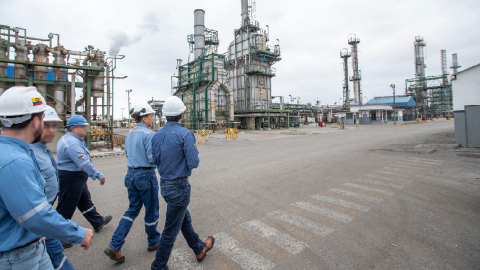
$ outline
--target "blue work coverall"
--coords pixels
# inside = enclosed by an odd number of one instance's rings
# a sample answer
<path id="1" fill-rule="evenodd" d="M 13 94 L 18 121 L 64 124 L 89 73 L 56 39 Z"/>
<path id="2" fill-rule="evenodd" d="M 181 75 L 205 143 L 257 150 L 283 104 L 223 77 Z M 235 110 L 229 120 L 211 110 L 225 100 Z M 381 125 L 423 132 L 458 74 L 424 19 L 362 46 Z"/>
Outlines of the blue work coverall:
<path id="1" fill-rule="evenodd" d="M 60 188 L 58 205 L 56 210 L 67 219 L 71 219 L 77 207 L 81 211 L 83 215 L 93 227 L 95 229 L 99 228 L 104 220 L 104 217 L 99 214 L 91 200 L 91 196 L 87 184 L 88 177 L 94 180 L 103 178 L 103 174 L 96 169 L 91 162 L 89 151 L 83 139 L 73 133 L 67 133 L 57 142 L 57 159 L 59 175 L 59 180 Z"/>
<path id="2" fill-rule="evenodd" d="M 77 244 L 85 238 L 86 231 L 76 223 L 64 218 L 54 210 L 47 200 L 45 193 L 46 182 L 40 171 L 39 166 L 30 145 L 22 140 L 16 138 L 0 135 L 0 148 L 2 152 L 0 158 L 0 269 L 53 269 L 50 259 L 46 252 L 42 237 L 52 238 Z"/>
<path id="3" fill-rule="evenodd" d="M 166 266 L 174 244 L 179 232 L 181 231 L 189 246 L 193 251 L 195 255 L 199 255 L 204 249 L 205 245 L 193 228 L 191 220 L 191 216 L 187 208 L 190 201 L 190 196 L 191 188 L 188 179 L 191 174 L 192 169 L 198 167 L 199 163 L 198 151 L 195 138 L 192 132 L 176 122 L 168 121 L 165 126 L 156 133 L 153 139 L 153 155 L 161 178 L 160 182 L 161 194 L 167 204 L 167 208 L 165 225 L 155 259 L 151 266 L 152 269 L 167 269 Z"/>
<path id="4" fill-rule="evenodd" d="M 58 191 L 58 174 L 56 161 L 52 153 L 45 144 L 39 142 L 31 145 L 30 146 L 34 153 L 42 175 L 46 181 L 45 190 L 45 194 L 48 201 L 52 206 L 57 197 Z M 55 269 L 70 270 L 74 269 L 69 261 L 63 253 L 64 249 L 60 241 L 56 239 L 46 238 L 45 243 L 47 248 L 47 252 Z"/>
<path id="5" fill-rule="evenodd" d="M 145 230 L 147 234 L 148 246 L 153 247 L 159 243 L 160 239 L 160 234 L 157 228 L 159 213 L 159 200 L 158 196 L 159 186 L 155 171 L 155 166 L 152 151 L 152 139 L 155 133 L 150 130 L 147 126 L 141 123 L 137 123 L 135 127 L 128 133 L 125 139 L 125 150 L 127 157 L 127 162 L 128 170 L 124 182 L 128 191 L 129 207 L 120 221 L 109 245 L 113 250 L 120 251 L 131 228 L 135 219 L 139 214 L 144 204 L 145 208 Z"/>

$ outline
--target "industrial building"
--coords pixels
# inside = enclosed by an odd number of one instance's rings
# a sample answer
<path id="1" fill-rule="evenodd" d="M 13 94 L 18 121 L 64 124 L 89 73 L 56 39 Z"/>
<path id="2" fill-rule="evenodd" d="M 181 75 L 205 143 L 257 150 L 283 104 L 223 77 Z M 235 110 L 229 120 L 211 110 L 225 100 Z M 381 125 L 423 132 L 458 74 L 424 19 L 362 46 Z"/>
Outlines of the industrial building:
<path id="1" fill-rule="evenodd" d="M 255 1 L 241 0 L 241 23 L 239 28 L 234 30 L 234 40 L 230 43 L 227 53 L 218 54 L 219 39 L 217 30 L 205 28 L 205 11 L 200 9 L 194 10 L 194 33 L 187 38 L 193 58 L 188 60 L 187 64 L 181 65 L 182 59 L 177 60 L 177 75 L 172 83 L 172 93 L 181 98 L 187 107 L 184 116 L 183 126 L 193 130 L 206 128 L 220 130 L 228 126 L 249 129 L 287 128 L 297 125 L 306 114 L 306 108 L 298 108 L 292 105 L 287 107 L 284 101 L 284 97 L 272 95 L 272 78 L 276 76 L 276 71 L 273 65 L 281 59 L 280 44 L 270 45 L 269 31 L 262 29 L 255 17 Z"/>
<path id="2" fill-rule="evenodd" d="M 480 64 L 476 65 L 458 72 L 454 72 L 452 78 L 455 131 L 455 142 L 463 147 L 480 147 L 480 91 L 479 87 L 480 69 Z"/>
<path id="3" fill-rule="evenodd" d="M 440 50 L 440 58 L 442 74 L 435 76 L 426 76 L 425 69 L 426 68 L 424 52 L 424 48 L 426 44 L 422 36 L 416 36 L 414 43 L 414 52 L 415 78 L 405 80 L 405 93 L 414 97 L 417 104 L 416 118 L 430 118 L 451 116 L 453 103 L 452 91 L 452 87 L 447 70 L 447 59 L 445 50 Z M 451 68 L 456 72 L 460 66 L 458 64 L 457 59 L 457 55 L 453 53 L 453 64 Z"/>
<path id="4" fill-rule="evenodd" d="M 0 95 L 5 91 L 14 86 L 35 86 L 49 105 L 54 107 L 61 119 L 65 122 L 70 117 L 76 114 L 82 114 L 90 124 L 86 141 L 89 148 L 92 142 L 105 147 L 113 148 L 113 85 L 112 80 L 116 78 L 114 74 L 117 60 L 124 56 L 105 57 L 105 52 L 89 45 L 82 51 L 67 49 L 60 41 L 60 35 L 51 33 L 45 38 L 31 37 L 27 35 L 27 29 L 4 25 L 0 25 Z M 76 102 L 76 88 L 82 88 L 82 98 Z M 81 77 L 81 81 L 76 81 L 76 76 Z M 57 136 L 63 136 L 62 129 Z M 56 150 L 52 143 L 49 148 Z"/>

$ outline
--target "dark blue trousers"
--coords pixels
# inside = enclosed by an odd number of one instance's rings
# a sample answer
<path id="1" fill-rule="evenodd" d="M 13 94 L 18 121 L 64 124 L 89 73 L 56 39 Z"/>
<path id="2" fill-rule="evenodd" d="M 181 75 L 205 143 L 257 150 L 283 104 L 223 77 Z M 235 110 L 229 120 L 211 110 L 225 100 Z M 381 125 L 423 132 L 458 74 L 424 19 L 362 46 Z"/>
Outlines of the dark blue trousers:
<path id="1" fill-rule="evenodd" d="M 167 269 L 167 263 L 178 234 L 181 231 L 188 245 L 192 250 L 195 255 L 201 254 L 205 246 L 204 242 L 200 239 L 198 235 L 194 230 L 192 224 L 192 219 L 187 207 L 190 201 L 191 188 L 188 180 L 171 182 L 167 181 L 161 181 L 161 194 L 166 202 L 167 206 L 165 225 L 156 254 L 156 257 L 151 266 L 151 270 L 163 270 Z"/>
<path id="2" fill-rule="evenodd" d="M 91 200 L 91 196 L 87 186 L 88 174 L 82 171 L 74 172 L 59 170 L 59 188 L 58 205 L 56 209 L 58 213 L 62 215 L 66 219 L 71 219 L 77 207 L 81 211 L 83 215 L 92 226 L 95 229 L 99 227 L 105 218 L 99 214 Z"/>

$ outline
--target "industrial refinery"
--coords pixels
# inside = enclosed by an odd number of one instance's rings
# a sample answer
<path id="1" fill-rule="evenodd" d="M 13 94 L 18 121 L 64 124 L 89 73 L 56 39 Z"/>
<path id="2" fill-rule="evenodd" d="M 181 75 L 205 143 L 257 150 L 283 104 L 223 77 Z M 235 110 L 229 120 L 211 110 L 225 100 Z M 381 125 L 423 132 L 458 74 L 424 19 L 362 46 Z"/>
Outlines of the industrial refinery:
<path id="1" fill-rule="evenodd" d="M 221 44 L 219 34 L 214 25 L 205 25 L 209 16 L 216 16 L 198 8 L 193 13 L 193 34 L 187 35 L 188 59 L 177 59 L 175 75 L 171 77 L 171 94 L 180 97 L 187 108 L 184 114 L 183 125 L 193 131 L 201 129 L 220 131 L 229 128 L 252 130 L 266 130 L 299 127 L 303 124 L 330 123 L 347 124 L 372 124 L 451 116 L 452 112 L 452 88 L 447 68 L 446 50 L 440 52 L 442 75 L 426 76 L 424 50 L 426 44 L 422 36 L 416 36 L 414 43 L 414 58 L 415 78 L 405 80 L 405 94 L 374 98 L 367 102 L 363 100 L 361 71 L 359 67 L 360 38 L 353 34 L 348 35 L 346 42 L 347 47 L 340 50 L 343 67 L 343 92 L 339 94 L 341 101 L 332 105 L 320 105 L 320 99 L 313 104 L 302 102 L 300 97 L 291 95 L 287 98 L 276 94 L 272 84 L 277 74 L 275 64 L 283 60 L 279 39 L 270 38 L 270 28 L 263 29 L 256 15 L 256 0 L 240 0 L 238 13 L 241 17 L 238 28 L 233 29 L 233 39 L 227 44 Z M 76 114 L 83 114 L 91 126 L 86 142 L 89 146 L 113 148 L 115 139 L 114 129 L 119 127 L 130 128 L 132 123 L 122 115 L 122 120 L 114 120 L 114 80 L 128 77 L 116 77 L 114 73 L 118 60 L 124 59 L 123 55 L 107 57 L 105 52 L 89 44 L 82 50 L 68 48 L 60 42 L 60 34 L 51 33 L 46 37 L 31 37 L 27 35 L 27 29 L 0 24 L 0 94 L 14 86 L 35 86 L 49 105 L 53 106 L 63 121 Z M 156 111 L 154 129 L 159 129 L 166 122 L 161 113 L 163 101 L 152 98 L 148 102 Z M 457 55 L 453 54 L 452 68 L 455 74 L 458 70 Z M 81 99 L 76 101 L 77 91 L 81 91 Z M 226 52 L 220 50 L 224 45 Z"/>

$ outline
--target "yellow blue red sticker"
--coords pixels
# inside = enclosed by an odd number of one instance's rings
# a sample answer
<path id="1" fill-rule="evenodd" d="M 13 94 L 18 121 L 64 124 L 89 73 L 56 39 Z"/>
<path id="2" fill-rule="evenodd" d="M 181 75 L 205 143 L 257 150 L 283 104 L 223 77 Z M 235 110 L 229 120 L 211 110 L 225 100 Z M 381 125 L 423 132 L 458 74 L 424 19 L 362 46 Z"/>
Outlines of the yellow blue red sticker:
<path id="1" fill-rule="evenodd" d="M 78 158 L 82 158 L 83 156 L 83 154 L 79 154 L 78 157 Z"/>
<path id="2" fill-rule="evenodd" d="M 38 106 L 43 104 L 42 99 L 41 97 L 36 97 L 38 98 L 31 98 L 31 100 L 33 104 L 33 106 Z"/>

